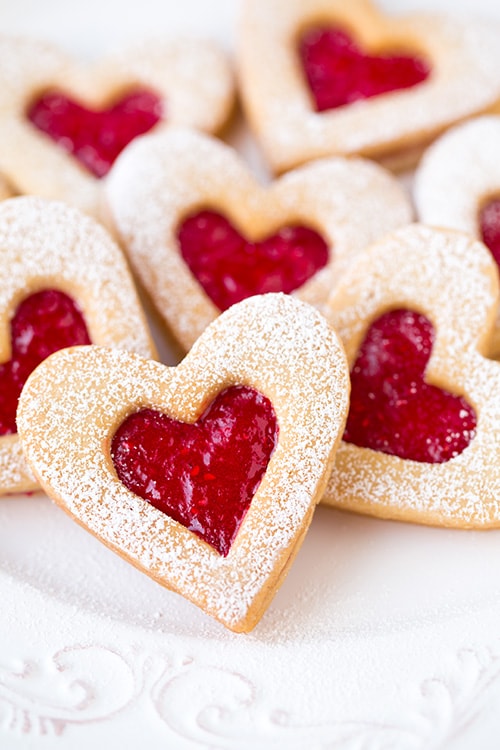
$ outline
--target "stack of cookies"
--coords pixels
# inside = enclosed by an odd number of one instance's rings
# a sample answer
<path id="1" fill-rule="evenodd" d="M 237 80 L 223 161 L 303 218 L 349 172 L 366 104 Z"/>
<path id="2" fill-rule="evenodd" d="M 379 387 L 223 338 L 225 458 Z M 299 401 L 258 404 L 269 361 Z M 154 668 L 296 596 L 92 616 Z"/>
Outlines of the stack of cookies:
<path id="1" fill-rule="evenodd" d="M 258 622 L 287 572 L 307 532 L 317 503 L 390 519 L 459 528 L 500 527 L 500 364 L 499 264 L 500 260 L 500 117 L 500 29 L 494 25 L 419 14 L 395 19 L 382 14 L 367 0 L 245 0 L 234 68 L 214 43 L 197 41 L 147 42 L 114 55 L 91 68 L 80 68 L 52 45 L 21 39 L 0 38 L 0 249 L 1 253 L 0 320 L 0 493 L 28 492 L 39 488 L 105 544 L 167 588 L 179 592 L 234 631 L 249 631 Z M 234 106 L 237 79 L 244 112 L 270 170 L 281 175 L 264 187 L 221 136 Z M 140 298 L 150 303 L 185 356 L 176 368 L 159 363 Z M 414 207 L 395 171 L 415 167 Z"/>

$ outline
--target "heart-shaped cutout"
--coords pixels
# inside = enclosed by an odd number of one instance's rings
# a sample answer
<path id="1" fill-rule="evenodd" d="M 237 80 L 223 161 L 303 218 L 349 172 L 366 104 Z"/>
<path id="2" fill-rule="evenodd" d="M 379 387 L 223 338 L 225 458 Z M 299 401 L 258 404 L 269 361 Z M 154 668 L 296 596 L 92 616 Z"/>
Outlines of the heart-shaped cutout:
<path id="1" fill-rule="evenodd" d="M 108 218 L 102 195 L 104 177 L 120 150 L 134 137 L 152 128 L 159 130 L 180 124 L 216 133 L 225 123 L 231 112 L 234 94 L 233 77 L 226 56 L 213 42 L 198 40 L 149 40 L 123 49 L 93 66 L 80 67 L 58 47 L 32 40 L 4 37 L 0 42 L 0 139 L 3 145 L 0 161 L 0 168 L 18 191 L 68 201 L 107 224 Z"/>
<path id="2" fill-rule="evenodd" d="M 27 119 L 69 153 L 74 155 L 87 170 L 96 177 L 100 178 L 106 175 L 117 157 L 129 142 L 152 129 L 162 119 L 163 113 L 162 99 L 152 91 L 134 89 L 118 99 L 104 109 L 97 111 L 84 106 L 59 91 L 50 91 L 37 98 L 31 103 L 26 115 Z"/>
<path id="3" fill-rule="evenodd" d="M 264 474 L 278 439 L 278 427 L 271 401 L 254 389 L 243 386 L 232 386 L 221 393 L 210 403 L 196 422 L 188 425 L 149 408 L 133 413 L 122 423 L 113 437 L 111 454 L 118 477 L 129 489 L 198 535 L 226 557 Z"/>
<path id="4" fill-rule="evenodd" d="M 239 301 L 253 295 L 274 292 L 290 293 L 303 285 L 328 263 L 329 256 L 328 247 L 323 237 L 309 227 L 299 226 L 282 227 L 274 234 L 259 241 L 250 241 L 241 235 L 226 217 L 217 212 L 204 210 L 184 219 L 177 232 L 180 252 L 190 271 L 216 306 L 222 311 Z"/>
<path id="5" fill-rule="evenodd" d="M 16 413 L 18 400 L 23 386 L 27 378 L 39 363 L 53 352 L 69 346 L 90 344 L 91 342 L 82 313 L 72 298 L 60 291 L 52 289 L 37 292 L 24 299 L 15 312 L 11 322 L 11 359 L 0 364 L 0 435 L 16 433 Z"/>
<path id="6" fill-rule="evenodd" d="M 420 57 L 386 52 L 376 55 L 370 54 L 363 50 L 345 30 L 337 28 L 320 26 L 308 29 L 301 38 L 299 44 L 299 52 L 305 75 L 315 102 L 315 109 L 320 112 L 385 93 L 415 86 L 428 78 L 430 71 L 428 64 Z"/>
<path id="7" fill-rule="evenodd" d="M 107 180 L 107 196 L 113 219 L 134 268 L 157 308 L 183 347 L 188 349 L 221 309 L 253 292 L 295 290 L 294 294 L 320 308 L 353 256 L 370 242 L 394 228 L 410 221 L 412 210 L 404 191 L 394 178 L 378 166 L 362 160 L 325 160 L 296 171 L 264 188 L 258 184 L 233 150 L 216 140 L 190 131 L 173 129 L 168 133 L 147 135 L 131 145 L 118 159 Z M 291 252 L 286 247 L 291 238 Z"/>
<path id="8" fill-rule="evenodd" d="M 54 354 L 34 371 L 22 392 L 18 412 L 19 431 L 30 466 L 48 494 L 98 538 L 162 584 L 182 594 L 235 631 L 250 630 L 259 619 L 292 562 L 310 522 L 317 500 L 324 488 L 344 426 L 348 403 L 349 381 L 346 360 L 337 337 L 320 314 L 311 307 L 286 295 L 257 296 L 233 306 L 209 327 L 178 367 L 172 368 L 123 352 L 95 347 L 68 349 Z M 254 390 L 272 405 L 279 430 L 278 442 L 226 556 L 189 529 L 130 490 L 119 479 L 113 461 L 113 440 L 129 416 L 148 408 L 191 426 L 199 422 L 210 403 L 237 387 Z M 41 414 L 38 405 L 42 398 L 45 408 Z"/>
<path id="9" fill-rule="evenodd" d="M 408 167 L 415 162 L 427 144 L 450 125 L 494 106 L 500 95 L 499 79 L 500 53 L 496 28 L 483 22 L 420 14 L 395 18 L 381 13 L 367 0 L 329 0 L 276 1 L 246 0 L 242 19 L 238 62 L 243 100 L 247 116 L 271 166 L 277 172 L 282 172 L 315 158 L 333 155 L 361 155 L 385 161 L 396 168 Z M 405 75 L 403 83 L 419 81 L 418 85 L 380 93 L 378 82 L 367 78 L 362 55 L 348 44 L 342 48 L 340 70 L 336 70 L 336 80 L 345 90 L 339 98 L 340 107 L 319 112 L 303 67 L 304 41 L 318 29 L 340 30 L 368 56 L 398 55 L 420 61 L 409 66 L 416 75 Z M 325 69 L 322 52 L 320 60 L 308 74 L 322 90 L 319 110 L 331 103 L 324 77 Z"/>
<path id="10" fill-rule="evenodd" d="M 455 127 L 435 142 L 425 154 L 415 176 L 415 200 L 420 220 L 426 223 L 460 230 L 483 241 L 491 251 L 496 262 L 500 266 L 500 172 L 497 166 L 500 160 L 500 116 L 484 116 Z M 499 308 L 493 337 L 491 341 L 491 355 L 498 358 L 500 354 L 500 312 Z"/>
<path id="11" fill-rule="evenodd" d="M 459 455 L 469 444 L 475 433 L 476 419 L 473 409 L 464 399 L 426 382 L 425 372 L 432 350 L 434 331 L 431 323 L 426 317 L 408 310 L 391 310 L 372 323 L 361 346 L 351 371 L 351 397 L 349 415 L 343 439 L 348 443 L 408 459 L 428 463 L 441 463 Z"/>
<path id="12" fill-rule="evenodd" d="M 0 456 L 0 494 L 37 489 L 38 485 L 23 459 L 17 434 L 13 423 L 19 393 L 27 377 L 39 361 L 61 347 L 76 344 L 92 343 L 120 347 L 147 356 L 154 356 L 155 351 L 139 301 L 123 255 L 104 230 L 92 220 L 64 204 L 23 196 L 0 203 L 0 250 L 2 257 L 0 276 L 0 376 L 2 382 Z"/>
<path id="13" fill-rule="evenodd" d="M 400 409 L 407 421 L 402 434 L 390 436 L 391 441 L 406 442 L 423 453 L 408 458 L 383 452 L 342 441 L 324 500 L 328 504 L 384 517 L 445 526 L 475 528 L 500 526 L 498 499 L 500 488 L 500 466 L 497 434 L 500 421 L 500 364 L 486 358 L 498 296 L 498 275 L 494 261 L 484 245 L 458 233 L 415 225 L 397 231 L 361 254 L 333 293 L 325 312 L 343 340 L 351 367 L 363 366 L 365 378 L 376 377 L 380 359 L 387 356 L 389 371 L 396 360 L 420 360 L 424 377 L 411 378 L 406 391 L 382 373 L 379 392 L 373 392 L 372 409 L 384 408 L 387 398 L 394 413 L 380 416 L 389 423 Z M 412 401 L 412 392 L 423 385 L 425 397 L 438 393 L 459 411 L 446 412 L 431 414 L 429 426 L 425 422 L 429 414 L 420 400 L 405 415 L 405 399 Z M 395 352 L 402 341 L 397 326 L 387 327 L 402 315 L 408 325 L 402 350 Z M 369 351 L 373 331 L 385 320 L 373 350 Z M 359 405 L 356 382 L 353 387 L 355 411 Z M 432 425 L 437 422 L 441 436 L 432 433 Z M 431 322 L 435 333 L 432 345 L 430 340 Z M 437 401 L 436 408 L 442 409 L 443 402 Z"/>

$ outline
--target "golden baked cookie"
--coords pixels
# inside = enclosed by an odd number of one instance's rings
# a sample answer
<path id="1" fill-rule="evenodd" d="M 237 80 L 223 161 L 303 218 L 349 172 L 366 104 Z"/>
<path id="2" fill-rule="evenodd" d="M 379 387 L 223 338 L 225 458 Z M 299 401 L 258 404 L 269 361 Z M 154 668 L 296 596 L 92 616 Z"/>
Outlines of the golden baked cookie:
<path id="1" fill-rule="evenodd" d="M 108 179 L 107 192 L 110 214 L 135 271 L 162 316 L 181 345 L 187 350 L 211 321 L 225 308 L 255 293 L 287 291 L 321 309 L 331 289 L 358 251 L 385 233 L 412 220 L 412 208 L 400 184 L 379 166 L 365 160 L 334 158 L 310 164 L 265 187 L 259 185 L 234 150 L 212 138 L 191 131 L 173 129 L 166 133 L 142 137 L 121 155 Z"/>
<path id="2" fill-rule="evenodd" d="M 457 229 L 483 241 L 491 251 L 496 262 L 500 265 L 500 116 L 483 116 L 455 127 L 443 135 L 427 150 L 415 175 L 414 192 L 416 206 L 420 220 L 429 224 Z M 499 309 L 492 344 L 491 355 L 500 356 L 500 313 Z"/>
<path id="3" fill-rule="evenodd" d="M 234 631 L 248 631 L 257 623 L 284 577 L 302 541 L 331 470 L 348 407 L 349 377 L 344 353 L 337 336 L 314 308 L 289 296 L 270 294 L 245 300 L 224 313 L 204 333 L 176 369 L 125 352 L 97 347 L 75 348 L 55 353 L 33 372 L 22 393 L 18 413 L 19 430 L 27 460 L 47 494 L 97 538 L 161 584 L 181 594 Z"/>
<path id="4" fill-rule="evenodd" d="M 99 344 L 119 347 L 146 356 L 155 356 L 155 349 L 126 262 L 120 250 L 100 225 L 78 211 L 63 204 L 32 197 L 20 197 L 0 202 L 0 494 L 37 489 L 38 485 L 23 458 L 16 430 L 16 406 L 24 382 L 40 361 L 57 349 L 78 344 Z M 38 410 L 43 411 L 46 403 L 38 400 Z"/>
<path id="5" fill-rule="evenodd" d="M 233 83 L 231 70 L 224 54 L 214 43 L 200 40 L 149 40 L 127 47 L 91 66 L 80 66 L 55 45 L 28 39 L 0 37 L 0 168 L 19 192 L 36 194 L 50 199 L 64 199 L 104 222 L 107 218 L 101 204 L 103 184 L 116 156 L 133 138 L 152 129 L 162 130 L 172 125 L 187 125 L 211 132 L 218 131 L 226 121 L 233 105 Z"/>
<path id="6" fill-rule="evenodd" d="M 347 272 L 329 300 L 327 317 L 339 333 L 345 347 L 351 371 L 351 400 L 346 429 L 323 503 L 385 518 L 460 528 L 500 527 L 500 449 L 498 426 L 500 422 L 500 364 L 487 358 L 498 301 L 498 274 L 492 258 L 483 244 L 458 232 L 413 225 L 397 231 L 365 251 Z"/>
<path id="7" fill-rule="evenodd" d="M 248 118 L 270 164 L 275 171 L 282 172 L 312 159 L 329 155 L 361 155 L 381 160 L 397 168 L 406 167 L 415 162 L 424 147 L 449 126 L 465 118 L 492 108 L 500 97 L 500 48 L 498 44 L 499 28 L 495 22 L 465 20 L 425 13 L 415 13 L 405 16 L 388 16 L 366 0 L 245 0 L 242 18 L 238 61 L 243 100 Z"/>

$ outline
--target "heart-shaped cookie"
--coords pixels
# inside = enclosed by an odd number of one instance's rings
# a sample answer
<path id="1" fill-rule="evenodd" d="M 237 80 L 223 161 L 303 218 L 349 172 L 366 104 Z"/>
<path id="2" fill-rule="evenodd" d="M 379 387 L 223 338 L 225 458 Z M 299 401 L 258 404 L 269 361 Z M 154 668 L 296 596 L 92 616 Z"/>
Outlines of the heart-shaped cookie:
<path id="1" fill-rule="evenodd" d="M 419 217 L 422 221 L 433 225 L 458 229 L 480 239 L 488 246 L 499 266 L 500 263 L 500 116 L 484 116 L 455 127 L 440 138 L 427 150 L 415 175 L 414 194 Z M 497 315 L 496 329 L 492 341 L 492 356 L 500 356 L 500 309 Z"/>
<path id="2" fill-rule="evenodd" d="M 393 18 L 381 13 L 367 0 L 247 0 L 244 6 L 240 37 L 239 64 L 244 105 L 251 124 L 273 169 L 279 173 L 317 157 L 358 154 L 384 160 L 396 169 L 414 163 L 424 146 L 453 123 L 491 108 L 500 97 L 498 29 L 495 24 L 420 14 Z"/>
<path id="3" fill-rule="evenodd" d="M 100 540 L 162 584 L 182 594 L 234 631 L 248 631 L 256 624 L 287 571 L 301 543 L 330 472 L 347 413 L 349 384 L 347 366 L 340 342 L 321 315 L 311 307 L 289 296 L 271 294 L 248 299 L 229 309 L 209 327 L 176 369 L 123 352 L 96 347 L 66 349 L 45 360 L 29 378 L 19 402 L 18 423 L 26 457 L 44 489 L 54 500 Z M 228 499 L 227 482 L 234 481 L 231 501 L 238 511 L 237 524 L 225 534 L 227 519 L 218 517 L 217 497 Z M 249 508 L 240 509 L 243 466 L 251 486 Z M 164 468 L 161 478 L 148 464 L 160 457 Z M 245 443 L 251 442 L 257 451 L 249 461 Z M 149 452 L 152 441 L 157 443 L 156 458 Z M 148 440 L 145 429 L 154 429 Z"/>
<path id="4" fill-rule="evenodd" d="M 46 356 L 61 347 L 88 342 L 127 349 L 145 356 L 154 356 L 155 351 L 127 265 L 119 248 L 96 222 L 64 204 L 31 197 L 18 197 L 0 203 L 0 360 L 0 494 L 37 489 L 37 484 L 24 461 L 15 427 L 15 411 L 20 391 L 31 370 Z"/>
<path id="5" fill-rule="evenodd" d="M 183 347 L 188 349 L 209 323 L 227 306 L 251 294 L 273 291 L 291 292 L 320 308 L 337 279 L 348 266 L 353 255 L 387 231 L 409 222 L 413 211 L 403 190 L 394 178 L 378 166 L 363 160 L 327 159 L 297 170 L 267 187 L 260 187 L 232 149 L 209 137 L 186 130 L 171 130 L 167 133 L 145 136 L 130 146 L 118 160 L 109 177 L 107 191 L 111 214 L 134 268 L 159 311 Z"/>
<path id="6" fill-rule="evenodd" d="M 90 67 L 80 67 L 57 47 L 33 40 L 4 37 L 0 39 L 0 139 L 1 144 L 0 167 L 18 191 L 71 202 L 82 210 L 103 221 L 107 219 L 101 204 L 103 181 L 115 157 L 130 140 L 153 127 L 157 130 L 177 124 L 188 125 L 212 132 L 220 129 L 229 116 L 233 100 L 232 74 L 225 56 L 214 43 L 200 40 L 150 40 L 123 50 Z"/>
<path id="7" fill-rule="evenodd" d="M 500 470 L 498 432 L 500 421 L 500 364 L 486 358 L 498 299 L 498 281 L 495 263 L 483 244 L 459 233 L 414 225 L 401 229 L 363 253 L 344 276 L 328 303 L 327 318 L 337 329 L 344 344 L 351 368 L 352 387 L 350 411 L 345 433 L 323 503 L 382 517 L 463 528 L 500 527 Z"/>

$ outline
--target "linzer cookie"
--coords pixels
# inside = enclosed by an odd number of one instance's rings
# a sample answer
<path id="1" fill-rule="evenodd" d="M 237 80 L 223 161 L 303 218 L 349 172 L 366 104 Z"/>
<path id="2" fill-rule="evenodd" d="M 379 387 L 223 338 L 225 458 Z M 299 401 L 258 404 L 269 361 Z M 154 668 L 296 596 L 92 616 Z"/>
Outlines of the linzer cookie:
<path id="1" fill-rule="evenodd" d="M 425 14 L 391 17 L 380 12 L 367 0 L 246 0 L 241 24 L 239 66 L 244 105 L 253 128 L 273 169 L 280 172 L 312 159 L 329 155 L 362 155 L 385 161 L 393 167 L 406 167 L 415 162 L 423 147 L 453 123 L 493 107 L 500 96 L 498 26 L 491 22 L 465 21 Z"/>
<path id="2" fill-rule="evenodd" d="M 357 159 L 326 159 L 295 171 L 265 188 L 257 183 L 232 149 L 209 137 L 186 130 L 171 130 L 167 133 L 146 136 L 130 146 L 113 167 L 107 187 L 110 212 L 134 268 L 159 311 L 183 347 L 188 349 L 209 323 L 225 308 L 251 295 L 268 292 L 289 292 L 321 308 L 334 284 L 349 265 L 354 255 L 381 235 L 411 220 L 412 211 L 405 193 L 393 177 L 373 163 Z"/>
<path id="3" fill-rule="evenodd" d="M 337 328 L 346 349 L 351 371 L 351 402 L 345 433 L 323 502 L 331 505 L 381 517 L 457 528 L 483 528 L 500 526 L 500 446 L 497 433 L 500 422 L 500 364 L 486 358 L 498 302 L 498 276 L 494 261 L 483 244 L 457 232 L 431 229 L 417 224 L 400 230 L 367 250 L 344 276 L 329 302 L 327 318 Z"/>
<path id="4" fill-rule="evenodd" d="M 230 308 L 207 329 L 180 365 L 174 369 L 129 353 L 97 347 L 67 349 L 46 359 L 29 378 L 19 402 L 18 425 L 26 457 L 45 491 L 77 521 L 115 551 L 163 585 L 180 593 L 234 631 L 248 631 L 256 624 L 283 579 L 305 535 L 316 503 L 325 487 L 344 427 L 348 404 L 349 378 L 343 347 L 322 316 L 310 306 L 285 295 L 269 294 L 246 300 Z"/>
<path id="5" fill-rule="evenodd" d="M 458 126 L 445 134 L 432 145 L 425 154 L 415 176 L 415 200 L 420 219 L 428 224 L 459 229 L 483 241 L 490 250 L 497 264 L 500 265 L 500 116 L 484 116 Z M 496 328 L 492 343 L 492 355 L 498 357 L 500 353 L 500 309 L 497 315 Z"/>
<path id="6" fill-rule="evenodd" d="M 101 220 L 107 220 L 101 205 L 102 185 L 116 157 L 129 142 L 143 133 L 179 124 L 188 125 L 212 132 L 218 130 L 227 120 L 233 101 L 232 76 L 224 54 L 212 43 L 198 40 L 148 41 L 128 48 L 90 67 L 80 67 L 61 50 L 46 43 L 29 40 L 3 37 L 0 41 L 0 140 L 1 144 L 0 168 L 19 191 L 68 201 Z"/>
<path id="7" fill-rule="evenodd" d="M 20 197 L 0 203 L 0 405 L 0 494 L 36 489 L 37 485 L 22 456 L 16 425 L 16 409 L 21 389 L 33 369 L 52 352 L 65 347 L 92 343 L 119 347 L 147 356 L 154 356 L 154 349 L 128 268 L 120 250 L 97 223 L 63 204 L 36 198 Z M 38 401 L 39 410 L 44 411 L 46 403 Z"/>

